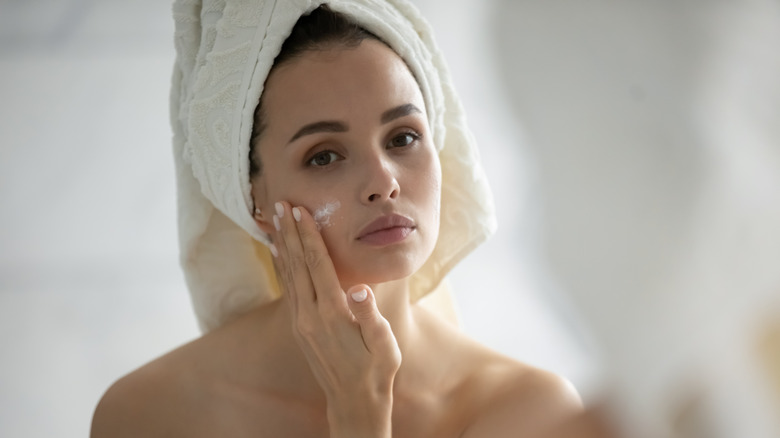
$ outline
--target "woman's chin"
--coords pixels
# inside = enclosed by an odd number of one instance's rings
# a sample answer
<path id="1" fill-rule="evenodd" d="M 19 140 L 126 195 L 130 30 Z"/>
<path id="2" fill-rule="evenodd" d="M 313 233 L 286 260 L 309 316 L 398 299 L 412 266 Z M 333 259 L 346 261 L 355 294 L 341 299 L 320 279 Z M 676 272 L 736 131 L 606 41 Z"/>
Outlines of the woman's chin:
<path id="1" fill-rule="evenodd" d="M 337 268 L 340 282 L 342 286 L 345 290 L 355 284 L 381 284 L 404 279 L 409 277 L 416 272 L 419 266 L 394 265 L 390 270 L 387 265 L 379 266 L 366 266 L 366 264 L 361 264 L 361 266 L 346 270 Z"/>
<path id="2" fill-rule="evenodd" d="M 433 248 L 420 248 L 420 244 L 405 248 L 398 247 L 394 250 L 387 248 L 383 251 L 375 251 L 370 254 L 345 254 L 331 253 L 332 259 L 341 284 L 349 286 L 362 283 L 369 284 L 379 284 L 408 278 L 421 268 L 432 252 Z"/>

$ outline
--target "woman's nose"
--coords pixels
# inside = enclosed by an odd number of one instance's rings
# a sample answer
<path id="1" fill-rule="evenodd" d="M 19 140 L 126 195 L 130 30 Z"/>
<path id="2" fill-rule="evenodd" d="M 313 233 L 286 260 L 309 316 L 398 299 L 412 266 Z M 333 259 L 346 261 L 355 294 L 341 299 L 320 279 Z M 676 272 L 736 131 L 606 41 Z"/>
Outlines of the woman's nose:
<path id="1" fill-rule="evenodd" d="M 400 186 L 397 180 L 392 164 L 382 159 L 373 159 L 371 165 L 366 169 L 365 184 L 361 196 L 362 202 L 371 203 L 397 198 L 400 191 Z"/>

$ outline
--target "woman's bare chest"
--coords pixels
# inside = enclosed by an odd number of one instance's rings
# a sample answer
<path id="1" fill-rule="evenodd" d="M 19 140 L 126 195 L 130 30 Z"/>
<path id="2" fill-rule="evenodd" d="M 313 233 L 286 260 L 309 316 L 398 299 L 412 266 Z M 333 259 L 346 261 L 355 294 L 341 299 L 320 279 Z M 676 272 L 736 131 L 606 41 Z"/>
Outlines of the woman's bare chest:
<path id="1" fill-rule="evenodd" d="M 192 413 L 198 418 L 190 424 L 200 424 L 187 436 L 198 436 L 209 437 L 217 435 L 236 437 L 268 437 L 291 436 L 303 438 L 325 438 L 329 437 L 326 407 L 324 403 L 305 399 L 284 393 L 258 392 L 249 393 L 238 389 L 214 398 L 208 412 Z M 451 404 L 434 396 L 422 396 L 418 397 L 404 397 L 394 402 L 393 417 L 393 436 L 408 438 L 423 437 L 459 437 L 464 427 L 462 414 L 450 408 Z"/>

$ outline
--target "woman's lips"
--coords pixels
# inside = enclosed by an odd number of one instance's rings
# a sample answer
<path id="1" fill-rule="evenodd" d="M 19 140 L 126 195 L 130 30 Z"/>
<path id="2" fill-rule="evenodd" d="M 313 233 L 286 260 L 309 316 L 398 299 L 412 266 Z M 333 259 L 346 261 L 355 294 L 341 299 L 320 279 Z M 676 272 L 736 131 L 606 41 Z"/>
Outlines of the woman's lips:
<path id="1" fill-rule="evenodd" d="M 370 233 L 359 238 L 360 241 L 366 243 L 374 245 L 386 245 L 399 242 L 405 239 L 415 228 L 410 227 L 392 227 Z"/>
<path id="2" fill-rule="evenodd" d="M 394 214 L 379 217 L 370 223 L 361 230 L 358 239 L 362 242 L 374 245 L 385 245 L 399 242 L 405 239 L 416 227 L 413 221 L 401 215 Z"/>

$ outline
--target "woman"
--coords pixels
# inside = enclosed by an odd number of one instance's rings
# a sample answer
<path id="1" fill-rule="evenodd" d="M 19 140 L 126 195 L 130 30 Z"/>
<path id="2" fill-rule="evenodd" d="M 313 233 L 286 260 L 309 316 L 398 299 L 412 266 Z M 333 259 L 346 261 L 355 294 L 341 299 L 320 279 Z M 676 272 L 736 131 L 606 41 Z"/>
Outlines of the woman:
<path id="1" fill-rule="evenodd" d="M 183 102 L 173 120 L 186 162 L 179 162 L 180 210 L 184 264 L 201 323 L 209 333 L 122 378 L 103 396 L 94 416 L 92 436 L 485 437 L 534 436 L 579 410 L 579 400 L 565 380 L 495 353 L 461 335 L 451 324 L 418 303 L 418 298 L 436 288 L 448 270 L 492 229 L 489 203 L 482 199 L 484 180 L 458 105 L 446 81 L 446 73 L 416 11 L 405 2 L 332 1 L 330 7 L 308 2 L 217 2 L 194 9 L 189 1 L 176 5 L 180 74 L 174 82 L 174 105 Z M 263 256 L 272 253 L 276 281 L 244 288 L 263 272 Z M 246 298 L 249 290 L 279 290 L 279 300 Z M 266 250 L 247 243 L 250 235 L 268 245 Z M 199 46 L 196 56 L 181 48 L 189 42 Z M 182 32 L 196 20 L 201 20 L 200 27 Z M 241 123 L 250 114 L 251 127 Z M 221 298 L 203 299 L 208 292 Z"/>

